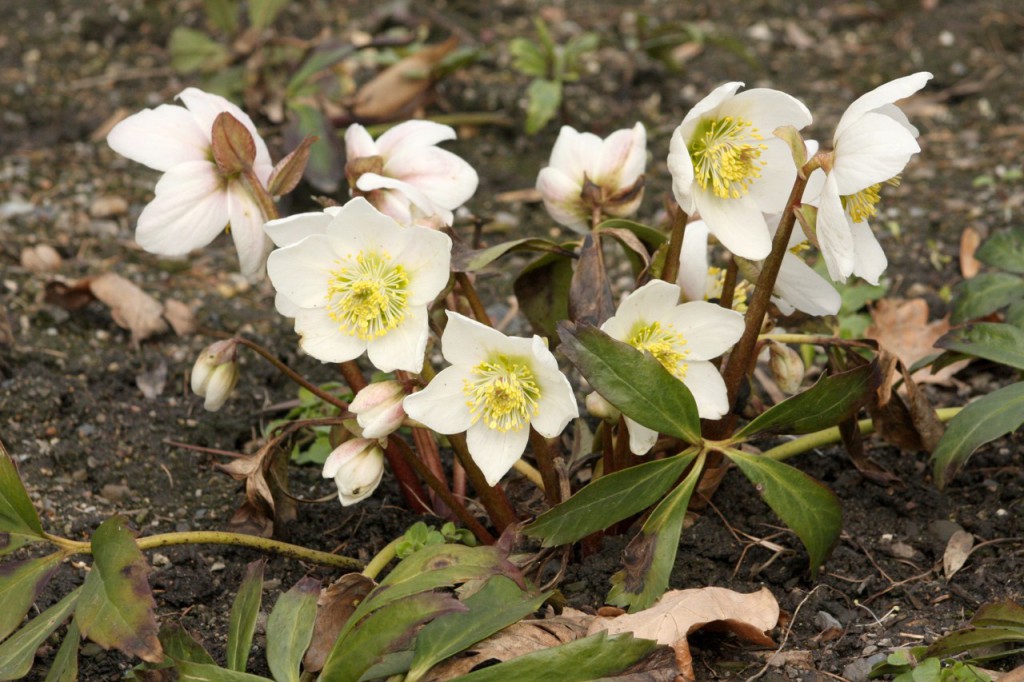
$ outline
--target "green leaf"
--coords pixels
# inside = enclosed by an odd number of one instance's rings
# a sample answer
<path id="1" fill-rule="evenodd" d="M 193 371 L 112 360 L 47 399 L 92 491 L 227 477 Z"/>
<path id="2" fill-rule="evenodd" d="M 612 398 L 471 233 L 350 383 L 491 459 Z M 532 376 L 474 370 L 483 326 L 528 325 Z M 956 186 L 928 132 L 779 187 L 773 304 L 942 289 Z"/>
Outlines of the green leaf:
<path id="1" fill-rule="evenodd" d="M 276 19 L 278 15 L 288 4 L 289 0 L 249 0 L 248 6 L 249 18 L 250 23 L 254 28 L 261 29 L 268 27 Z"/>
<path id="2" fill-rule="evenodd" d="M 602 221 L 595 230 L 600 231 L 606 229 L 622 229 L 627 230 L 633 233 L 645 244 L 653 249 L 655 249 L 668 241 L 667 237 L 660 231 L 646 225 L 625 219 L 617 218 Z"/>
<path id="3" fill-rule="evenodd" d="M 424 627 L 416 637 L 415 654 L 405 682 L 416 682 L 435 665 L 536 611 L 552 593 L 533 595 L 523 590 L 513 581 L 503 576 L 494 576 L 486 582 L 480 590 L 461 602 L 469 611 L 457 611 L 436 619 Z"/>
<path id="4" fill-rule="evenodd" d="M 1014 431 L 1024 423 L 1024 382 L 1019 382 L 992 392 L 969 404 L 948 423 L 946 430 L 931 456 L 936 487 L 941 489 L 956 475 L 976 449 L 986 443 Z"/>
<path id="5" fill-rule="evenodd" d="M 266 564 L 266 558 L 249 563 L 232 606 L 229 624 L 227 647 L 227 668 L 238 671 L 245 671 L 261 604 L 264 568 Z"/>
<path id="6" fill-rule="evenodd" d="M 700 423 L 694 399 L 684 384 L 670 373 L 650 353 L 642 353 L 629 345 L 614 339 L 598 329 L 588 325 L 579 325 L 574 329 L 565 323 L 559 326 L 559 335 L 562 341 L 560 349 L 598 393 L 626 415 L 648 428 L 695 444 L 701 441 Z"/>
<path id="7" fill-rule="evenodd" d="M 375 611 L 360 622 L 358 628 L 350 629 L 336 642 L 324 665 L 319 678 L 325 682 L 357 682 L 364 673 L 385 654 L 401 643 L 409 639 L 418 625 L 443 614 L 467 608 L 449 595 L 438 592 L 424 592 L 393 601 Z"/>
<path id="8" fill-rule="evenodd" d="M 568 318 L 569 293 L 573 272 L 573 260 L 566 257 L 547 253 L 525 267 L 513 282 L 514 291 L 522 312 L 529 321 L 534 332 L 551 340 L 557 338 L 557 322 Z"/>
<path id="9" fill-rule="evenodd" d="M 355 50 L 354 46 L 348 44 L 338 47 L 330 47 L 320 46 L 316 48 L 290 79 L 285 94 L 285 100 L 291 100 L 311 77 L 350 56 Z"/>
<path id="10" fill-rule="evenodd" d="M 512 59 L 512 67 L 524 75 L 536 78 L 546 78 L 549 74 L 549 65 L 545 54 L 537 44 L 526 38 L 519 37 L 511 39 L 507 48 Z"/>
<path id="11" fill-rule="evenodd" d="M 0 556 L 28 543 L 41 539 L 45 539 L 45 535 L 36 512 L 20 479 L 13 461 L 1 442 L 0 444 Z"/>
<path id="12" fill-rule="evenodd" d="M 950 322 L 957 324 L 982 317 L 1024 298 L 1024 281 L 1016 275 L 1005 273 L 983 273 L 955 285 L 953 289 L 953 308 Z"/>
<path id="13" fill-rule="evenodd" d="M 211 23 L 224 32 L 229 35 L 234 34 L 238 27 L 238 8 L 236 0 L 203 0 L 203 4 L 207 17 Z"/>
<path id="14" fill-rule="evenodd" d="M 1007 324 L 991 323 L 979 323 L 952 330 L 936 342 L 936 347 L 960 352 L 1024 370 L 1024 330 Z"/>
<path id="15" fill-rule="evenodd" d="M 277 682 L 261 676 L 235 671 L 220 667 L 214 664 L 198 663 L 190 661 L 175 661 L 175 668 L 179 674 L 178 678 L 179 682 Z"/>
<path id="16" fill-rule="evenodd" d="M 158 628 L 154 611 L 155 605 L 147 578 L 148 565 L 126 525 L 123 517 L 115 516 L 102 523 L 93 535 L 92 546 L 94 563 L 84 582 L 75 617 L 77 625 L 83 635 L 105 648 L 116 648 L 127 654 L 155 663 L 164 659 L 158 636 Z"/>
<path id="17" fill-rule="evenodd" d="M 0 680 L 15 680 L 25 676 L 30 671 L 39 647 L 72 612 L 83 588 L 79 587 L 35 618 L 0 645 Z"/>
<path id="18" fill-rule="evenodd" d="M 0 605 L 0 642 L 19 626 L 41 590 L 47 583 L 67 553 L 57 552 L 44 557 L 14 562 L 10 562 L 0 565 Z"/>
<path id="19" fill-rule="evenodd" d="M 45 679 L 45 682 L 78 682 L 78 661 L 81 638 L 80 633 L 76 625 L 72 622 L 68 627 L 64 638 L 57 652 Z"/>
<path id="20" fill-rule="evenodd" d="M 533 652 L 499 664 L 469 673 L 458 678 L 459 682 L 507 682 L 511 680 L 556 680 L 560 682 L 587 682 L 610 676 L 623 671 L 642 659 L 658 646 L 654 640 L 639 639 L 628 633 L 609 637 L 606 631 L 594 635 L 557 646 Z"/>
<path id="21" fill-rule="evenodd" d="M 807 390 L 771 407 L 742 428 L 736 435 L 745 438 L 764 432 L 784 432 L 792 434 L 806 434 L 833 426 L 854 415 L 867 398 L 875 382 L 875 365 L 866 364 L 851 370 L 823 377 Z"/>
<path id="22" fill-rule="evenodd" d="M 600 38 L 598 34 L 589 32 L 575 36 L 568 41 L 565 46 L 565 57 L 567 69 L 571 72 L 577 72 L 579 69 L 579 61 L 582 56 L 597 49 L 600 42 Z"/>
<path id="23" fill-rule="evenodd" d="M 166 656 L 174 660 L 208 664 L 215 664 L 214 660 L 200 643 L 195 640 L 180 624 L 174 623 L 162 626 L 159 633 L 159 638 Z"/>
<path id="24" fill-rule="evenodd" d="M 562 100 L 562 84 L 557 81 L 553 81 L 541 78 L 535 78 L 527 88 L 527 116 L 525 128 L 527 134 L 534 134 L 543 128 L 557 112 Z"/>
<path id="25" fill-rule="evenodd" d="M 344 174 L 344 165 L 343 158 L 334 128 L 318 108 L 293 101 L 288 103 L 288 114 L 285 129 L 286 148 L 294 148 L 305 138 L 311 134 L 319 139 L 311 145 L 309 158 L 304 175 L 305 179 L 321 191 L 332 193 L 339 189 L 340 181 Z"/>
<path id="26" fill-rule="evenodd" d="M 975 254 L 978 259 L 984 263 L 1013 273 L 1024 274 L 1024 229 L 1015 228 L 1008 231 L 998 233 L 990 236 Z"/>
<path id="27" fill-rule="evenodd" d="M 948 656 L 983 648 L 988 648 L 1010 643 L 1024 643 L 1024 627 L 984 627 L 961 630 L 941 638 L 930 646 L 927 652 L 928 656 Z"/>
<path id="28" fill-rule="evenodd" d="M 544 548 L 571 543 L 642 511 L 657 501 L 677 480 L 684 470 L 698 454 L 694 451 L 661 460 L 656 460 L 611 473 L 595 480 L 567 500 L 540 515 L 537 519 L 522 529 L 526 536 L 542 539 Z"/>
<path id="29" fill-rule="evenodd" d="M 724 452 L 752 483 L 768 505 L 800 539 L 809 554 L 811 577 L 816 577 L 820 567 L 832 550 L 839 538 L 842 527 L 842 511 L 838 499 L 827 487 L 792 466 L 767 458 L 730 449 Z"/>
<path id="30" fill-rule="evenodd" d="M 298 682 L 300 678 L 300 667 L 303 656 L 311 641 L 316 614 L 316 604 L 320 591 L 320 581 L 310 577 L 304 577 L 287 592 L 279 597 L 268 619 L 266 632 L 267 642 L 266 654 L 269 668 L 276 682 Z"/>
<path id="31" fill-rule="evenodd" d="M 178 73 L 187 74 L 198 71 L 206 73 L 215 72 L 230 63 L 231 55 L 227 47 L 213 40 L 204 33 L 190 28 L 179 26 L 172 33 L 169 40 L 168 49 L 171 59 L 171 65 Z"/>
<path id="32" fill-rule="evenodd" d="M 1005 626 L 1016 627 L 1024 627 L 1024 606 L 1008 600 L 1006 601 L 987 604 L 981 607 L 971 619 L 970 624 L 975 627 Z"/>
<path id="33" fill-rule="evenodd" d="M 702 450 L 692 469 L 683 481 L 656 507 L 642 527 L 641 532 L 630 541 L 623 554 L 624 568 L 612 577 L 613 586 L 607 598 L 608 603 L 627 608 L 633 613 L 650 607 L 659 599 L 668 587 L 670 574 L 676 558 L 682 527 L 689 502 L 703 471 L 705 456 Z"/>
<path id="34" fill-rule="evenodd" d="M 524 238 L 501 243 L 484 249 L 459 251 L 453 254 L 452 267 L 457 272 L 472 272 L 482 269 L 506 254 L 519 251 L 543 252 L 557 254 L 566 257 L 572 257 L 572 251 L 560 245 L 545 239 L 535 238 Z"/>

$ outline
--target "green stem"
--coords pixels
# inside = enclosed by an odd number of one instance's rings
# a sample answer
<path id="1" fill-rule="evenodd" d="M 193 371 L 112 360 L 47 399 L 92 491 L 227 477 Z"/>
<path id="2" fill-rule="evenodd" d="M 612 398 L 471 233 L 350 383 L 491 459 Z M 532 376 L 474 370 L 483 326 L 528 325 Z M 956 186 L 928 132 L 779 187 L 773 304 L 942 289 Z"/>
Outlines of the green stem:
<path id="1" fill-rule="evenodd" d="M 259 344 L 241 336 L 234 336 L 237 342 L 254 351 L 294 382 L 314 394 L 321 400 L 344 411 L 348 408 L 347 404 L 304 378 L 277 358 L 268 350 Z"/>
<path id="2" fill-rule="evenodd" d="M 396 551 L 398 544 L 403 540 L 401 536 L 393 540 L 376 554 L 366 565 L 361 574 L 374 581 L 380 573 L 396 556 Z"/>

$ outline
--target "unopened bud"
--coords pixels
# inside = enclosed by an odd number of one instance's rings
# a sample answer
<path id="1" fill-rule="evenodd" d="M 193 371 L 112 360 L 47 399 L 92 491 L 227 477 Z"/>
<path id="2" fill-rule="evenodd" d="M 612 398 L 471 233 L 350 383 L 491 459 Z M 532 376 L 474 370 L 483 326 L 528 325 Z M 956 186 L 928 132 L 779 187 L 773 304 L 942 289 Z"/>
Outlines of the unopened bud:
<path id="1" fill-rule="evenodd" d="M 213 343 L 201 352 L 193 367 L 191 375 L 191 387 L 194 393 L 205 398 L 204 406 L 207 411 L 217 411 L 222 407 L 233 390 L 239 376 L 237 361 L 237 342 L 233 338 Z"/>
<path id="2" fill-rule="evenodd" d="M 384 438 L 400 427 L 406 416 L 402 402 L 407 395 L 401 383 L 393 380 L 372 383 L 360 390 L 349 406 L 349 410 L 356 415 L 357 422 L 364 438 Z"/>
<path id="3" fill-rule="evenodd" d="M 787 345 L 771 342 L 769 347 L 770 351 L 770 358 L 769 362 L 772 373 L 780 389 L 787 394 L 793 394 L 798 391 L 803 381 L 805 368 L 803 361 L 798 353 Z"/>
<path id="4" fill-rule="evenodd" d="M 343 506 L 349 506 L 366 498 L 372 494 L 382 479 L 384 464 L 384 455 L 378 441 L 370 439 L 351 439 L 336 448 L 325 461 L 322 474 L 324 478 L 333 478 L 337 487 L 340 501 Z"/>
<path id="5" fill-rule="evenodd" d="M 585 397 L 585 405 L 589 414 L 597 418 L 610 422 L 616 422 L 622 413 L 597 392 L 592 392 Z"/>
<path id="6" fill-rule="evenodd" d="M 221 112 L 214 121 L 211 133 L 211 151 L 216 165 L 223 176 L 233 176 L 252 168 L 257 152 L 255 141 L 251 132 L 246 128 L 244 124 L 228 112 Z"/>

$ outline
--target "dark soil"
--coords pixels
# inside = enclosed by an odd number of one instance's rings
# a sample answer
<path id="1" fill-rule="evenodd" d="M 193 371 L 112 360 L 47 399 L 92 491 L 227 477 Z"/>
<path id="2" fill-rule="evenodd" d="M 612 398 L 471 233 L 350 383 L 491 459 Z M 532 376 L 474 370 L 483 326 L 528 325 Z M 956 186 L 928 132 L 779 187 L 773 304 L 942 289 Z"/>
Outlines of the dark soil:
<path id="1" fill-rule="evenodd" d="M 117 113 L 169 101 L 190 82 L 171 71 L 165 45 L 174 25 L 201 25 L 200 2 L 0 2 L 0 150 L 0 268 L 0 437 L 15 458 L 48 531 L 83 540 L 112 513 L 125 514 L 143 534 L 223 527 L 242 498 L 239 484 L 212 468 L 218 458 L 168 443 L 251 452 L 263 422 L 281 413 L 272 407 L 295 396 L 292 386 L 256 357 L 243 356 L 243 376 L 234 397 L 219 413 L 206 413 L 187 387 L 186 374 L 208 337 L 164 335 L 135 346 L 99 303 L 71 314 L 42 300 L 46 283 L 115 270 L 161 300 L 176 299 L 192 307 L 204 327 L 259 337 L 286 361 L 318 382 L 337 379 L 332 369 L 297 353 L 290 325 L 274 313 L 270 285 L 250 286 L 237 275 L 234 255 L 225 239 L 184 261 L 162 261 L 139 250 L 131 235 L 138 213 L 151 196 L 156 174 L 117 156 L 104 144 L 105 122 Z M 782 89 L 805 101 L 816 117 L 810 135 L 826 138 L 848 101 L 885 80 L 924 69 L 936 74 L 927 91 L 905 107 L 921 133 L 922 154 L 909 165 L 900 187 L 888 193 L 878 230 L 890 260 L 891 296 L 924 296 L 941 317 L 950 285 L 958 279 L 958 238 L 967 225 L 987 234 L 1015 223 L 1024 200 L 1021 182 L 1023 12 L 1016 0 L 829 3 L 731 0 L 717 3 L 591 2 L 542 9 L 559 40 L 589 29 L 601 33 L 602 46 L 567 93 L 568 122 L 603 135 L 641 119 L 647 127 L 653 159 L 641 219 L 651 220 L 669 183 L 665 162 L 669 135 L 688 109 L 714 86 L 729 80 Z M 727 586 L 745 592 L 766 584 L 791 616 L 786 662 L 768 672 L 778 678 L 862 678 L 872 662 L 896 647 L 924 644 L 961 625 L 983 602 L 1024 598 L 1024 467 L 1020 433 L 983 448 L 945 492 L 934 489 L 925 453 L 900 452 L 871 440 L 871 455 L 901 477 L 904 487 L 881 487 L 862 478 L 837 448 L 804 455 L 793 462 L 832 488 L 844 502 L 845 535 L 816 582 L 809 580 L 803 549 L 734 472 L 683 536 L 671 587 Z M 507 39 L 533 33 L 531 19 L 542 3 L 432 1 L 403 9 L 443 35 L 455 28 L 483 48 L 483 59 L 442 82 L 430 111 L 502 111 L 520 119 L 525 80 L 508 70 Z M 558 131 L 554 123 L 532 138 L 515 128 L 463 129 L 451 148 L 477 167 L 483 182 L 469 209 L 487 221 L 486 240 L 550 230 L 540 205 L 498 201 L 498 193 L 531 187 Z M 151 580 L 163 620 L 180 622 L 221 655 L 230 600 L 252 552 L 213 545 L 154 552 Z M 302 506 L 298 522 L 277 531 L 301 544 L 366 560 L 414 521 L 390 484 L 352 509 L 332 503 Z M 642 15 L 661 21 L 693 21 L 711 40 L 678 74 L 634 48 Z M 374 28 L 382 10 L 321 2 L 293 4 L 282 21 L 305 38 L 326 27 L 341 33 Z M 611 541 L 598 554 L 571 563 L 561 589 L 575 606 L 598 607 L 619 564 L 620 542 Z M 695 660 L 701 677 L 748 677 L 761 668 L 766 656 L 719 639 L 697 638 Z M 959 405 L 1013 379 L 1005 369 L 978 364 L 963 372 L 959 385 L 930 392 L 938 404 Z M 83 649 L 81 680 L 119 680 L 134 661 L 87 643 Z M 942 576 L 944 542 L 958 526 L 987 542 L 951 580 Z M 265 606 L 303 574 L 332 578 L 330 570 L 271 557 Z M 24 248 L 52 245 L 64 259 L 57 272 L 39 273 L 20 264 Z M 316 469 L 295 469 L 291 480 L 296 493 L 313 499 L 332 493 Z M 83 580 L 84 566 L 70 563 L 41 598 L 41 607 Z M 167 377 L 156 398 L 146 399 L 137 382 L 151 375 Z M 54 639 L 29 679 L 41 679 L 60 639 Z M 510 296 L 507 277 L 491 278 L 496 294 Z"/>

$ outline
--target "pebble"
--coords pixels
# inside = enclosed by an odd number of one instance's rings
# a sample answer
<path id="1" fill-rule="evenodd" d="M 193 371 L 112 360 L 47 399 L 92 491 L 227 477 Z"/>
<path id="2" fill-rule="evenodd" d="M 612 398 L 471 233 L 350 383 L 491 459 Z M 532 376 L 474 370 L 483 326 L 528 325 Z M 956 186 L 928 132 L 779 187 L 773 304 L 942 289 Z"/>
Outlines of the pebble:
<path id="1" fill-rule="evenodd" d="M 108 218 L 123 215 L 128 211 L 128 203 L 123 197 L 107 195 L 97 198 L 91 205 L 89 211 L 90 215 L 95 218 Z"/>
<path id="2" fill-rule="evenodd" d="M 870 671 L 876 664 L 886 659 L 886 653 L 879 652 L 868 657 L 855 660 L 844 667 L 842 677 L 851 682 L 867 682 Z"/>
<path id="3" fill-rule="evenodd" d="M 102 487 L 100 494 L 101 496 L 111 502 L 120 502 L 130 493 L 130 489 L 127 485 L 119 484 L 107 484 Z"/>

